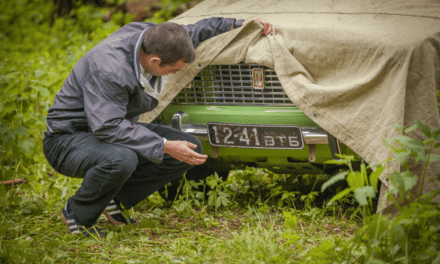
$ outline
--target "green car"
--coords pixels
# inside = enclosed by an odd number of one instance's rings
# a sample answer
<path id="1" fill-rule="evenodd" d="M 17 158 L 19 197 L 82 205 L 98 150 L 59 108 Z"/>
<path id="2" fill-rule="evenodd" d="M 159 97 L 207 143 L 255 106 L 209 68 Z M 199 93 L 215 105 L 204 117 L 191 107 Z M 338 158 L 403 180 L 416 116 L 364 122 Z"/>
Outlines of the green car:
<path id="1" fill-rule="evenodd" d="M 193 169 L 207 177 L 215 170 L 221 175 L 226 175 L 233 166 L 254 166 L 266 168 L 276 173 L 289 174 L 308 174 L 333 173 L 337 167 L 323 164 L 325 161 L 337 158 L 335 154 L 355 155 L 355 153 L 316 124 L 295 106 L 293 102 L 288 98 L 281 85 L 274 70 L 261 65 L 241 63 L 230 65 L 208 65 L 177 95 L 171 103 L 162 113 L 160 117 L 160 122 L 193 135 L 200 139 L 203 144 L 204 151 L 209 157 L 207 164 L 201 165 L 204 169 L 198 168 Z M 358 161 L 361 159 L 356 155 Z"/>

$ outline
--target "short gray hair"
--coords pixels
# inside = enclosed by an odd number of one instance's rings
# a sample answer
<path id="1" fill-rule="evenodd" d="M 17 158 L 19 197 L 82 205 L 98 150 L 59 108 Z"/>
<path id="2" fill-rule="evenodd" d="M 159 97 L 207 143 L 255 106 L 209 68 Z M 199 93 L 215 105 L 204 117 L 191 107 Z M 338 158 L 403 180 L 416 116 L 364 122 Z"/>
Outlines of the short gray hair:
<path id="1" fill-rule="evenodd" d="M 161 60 L 160 66 L 171 65 L 182 59 L 186 63 L 192 63 L 195 59 L 195 53 L 193 43 L 187 31 L 180 25 L 169 22 L 165 22 L 156 25 L 151 28 L 145 33 L 141 47 L 142 51 L 147 55 L 157 55 Z"/>

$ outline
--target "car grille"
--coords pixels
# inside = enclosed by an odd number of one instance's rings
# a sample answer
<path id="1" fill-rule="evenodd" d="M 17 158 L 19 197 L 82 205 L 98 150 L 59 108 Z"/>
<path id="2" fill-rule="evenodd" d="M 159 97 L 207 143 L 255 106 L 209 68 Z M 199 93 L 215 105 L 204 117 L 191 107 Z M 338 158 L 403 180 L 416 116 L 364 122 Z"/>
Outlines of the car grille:
<path id="1" fill-rule="evenodd" d="M 171 103 L 176 104 L 217 105 L 253 105 L 276 106 L 292 106 L 294 105 L 285 93 L 274 70 L 264 66 L 256 64 L 235 64 L 233 65 L 210 65 L 204 68 L 177 96 Z M 259 68 L 264 70 L 264 89 L 254 89 L 253 85 L 252 72 L 253 68 Z"/>

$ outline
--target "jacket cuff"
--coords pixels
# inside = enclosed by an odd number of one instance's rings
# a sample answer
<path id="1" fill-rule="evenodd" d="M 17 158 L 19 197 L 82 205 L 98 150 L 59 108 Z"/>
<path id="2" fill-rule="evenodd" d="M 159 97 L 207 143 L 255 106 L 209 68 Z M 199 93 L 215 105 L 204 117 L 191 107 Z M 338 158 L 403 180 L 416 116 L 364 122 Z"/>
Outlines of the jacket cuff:
<path id="1" fill-rule="evenodd" d="M 233 26 L 234 30 L 236 28 L 241 27 L 244 21 L 243 19 L 236 19 L 234 22 Z"/>

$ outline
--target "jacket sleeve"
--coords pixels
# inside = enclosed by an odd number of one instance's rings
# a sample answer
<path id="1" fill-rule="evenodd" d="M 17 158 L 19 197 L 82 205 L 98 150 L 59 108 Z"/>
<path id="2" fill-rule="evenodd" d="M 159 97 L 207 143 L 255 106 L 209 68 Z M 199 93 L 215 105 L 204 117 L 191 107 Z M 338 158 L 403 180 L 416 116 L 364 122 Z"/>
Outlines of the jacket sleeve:
<path id="1" fill-rule="evenodd" d="M 95 136 L 102 141 L 128 147 L 140 155 L 153 162 L 160 163 L 163 159 L 163 138 L 141 125 L 133 124 L 125 118 L 127 111 L 127 107 L 129 100 L 128 88 L 124 87 L 118 83 L 116 77 L 109 74 L 101 73 L 100 74 L 94 73 L 84 85 L 84 108 L 86 115 L 88 124 Z"/>
<path id="2" fill-rule="evenodd" d="M 190 36 L 193 41 L 194 47 L 196 47 L 203 41 L 210 38 L 231 30 L 232 26 L 237 27 L 237 25 L 241 26 L 241 20 L 237 21 L 233 18 L 212 17 L 214 18 L 204 19 L 199 21 L 194 24 L 186 25 L 182 25 L 188 32 Z"/>

